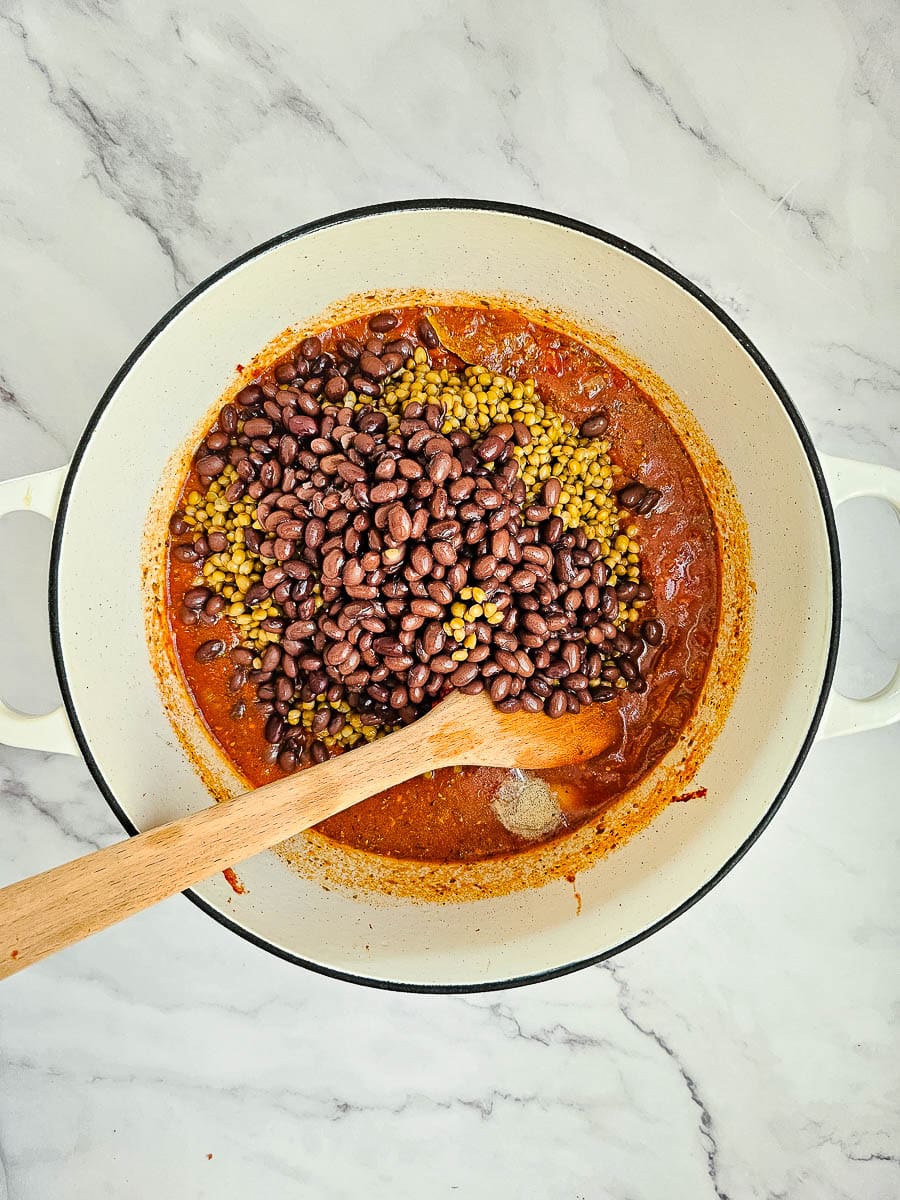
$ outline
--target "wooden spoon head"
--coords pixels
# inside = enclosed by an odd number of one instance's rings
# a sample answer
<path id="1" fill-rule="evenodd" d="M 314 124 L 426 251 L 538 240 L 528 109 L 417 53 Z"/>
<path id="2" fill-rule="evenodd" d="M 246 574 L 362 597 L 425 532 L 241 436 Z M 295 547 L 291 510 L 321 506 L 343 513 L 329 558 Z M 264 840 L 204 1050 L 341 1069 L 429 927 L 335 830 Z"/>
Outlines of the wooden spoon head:
<path id="1" fill-rule="evenodd" d="M 537 769 L 563 766 L 586 761 L 606 751 L 621 735 L 621 718 L 616 708 L 609 705 L 593 705 L 576 714 L 553 719 L 542 713 L 517 712 L 505 715 L 495 707 L 485 693 L 473 697 L 454 692 L 427 716 L 429 755 L 442 765 L 475 765 Z"/>

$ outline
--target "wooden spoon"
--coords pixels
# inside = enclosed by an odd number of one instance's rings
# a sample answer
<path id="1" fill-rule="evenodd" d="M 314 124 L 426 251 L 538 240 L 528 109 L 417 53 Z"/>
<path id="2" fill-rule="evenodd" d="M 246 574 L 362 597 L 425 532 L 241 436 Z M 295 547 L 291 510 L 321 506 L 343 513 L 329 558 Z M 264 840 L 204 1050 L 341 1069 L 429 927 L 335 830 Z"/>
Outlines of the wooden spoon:
<path id="1" fill-rule="evenodd" d="M 587 760 L 607 749 L 620 729 L 616 712 L 593 706 L 576 715 L 553 720 L 543 714 L 501 714 L 483 693 L 474 697 L 455 692 L 416 723 L 358 749 L 32 877 L 0 890 L 0 979 L 302 831 L 384 789 L 436 768 L 459 765 L 532 768 L 546 768 Z"/>

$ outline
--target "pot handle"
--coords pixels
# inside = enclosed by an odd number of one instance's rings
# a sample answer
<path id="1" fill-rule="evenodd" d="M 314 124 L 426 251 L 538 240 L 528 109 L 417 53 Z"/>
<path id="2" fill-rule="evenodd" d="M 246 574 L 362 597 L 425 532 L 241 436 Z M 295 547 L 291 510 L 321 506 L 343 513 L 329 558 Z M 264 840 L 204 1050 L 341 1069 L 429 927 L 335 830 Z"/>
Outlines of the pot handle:
<path id="1" fill-rule="evenodd" d="M 47 714 L 35 715 L 24 714 L 7 706 L 0 698 L 0 744 L 39 751 L 79 755 L 80 751 L 68 722 L 64 708 L 60 706 Z M 57 468 L 23 477 L 0 481 L 0 518 L 14 511 L 35 511 L 53 521 L 55 517 L 68 466 Z"/>
<path id="2" fill-rule="evenodd" d="M 900 665 L 893 677 L 880 691 L 865 699 L 851 699 L 832 689 L 818 735 L 821 739 L 883 727 L 900 720 Z M 820 455 L 830 494 L 835 506 L 855 497 L 868 496 L 880 498 L 891 504 L 900 517 L 900 471 L 885 466 L 825 455 Z"/>

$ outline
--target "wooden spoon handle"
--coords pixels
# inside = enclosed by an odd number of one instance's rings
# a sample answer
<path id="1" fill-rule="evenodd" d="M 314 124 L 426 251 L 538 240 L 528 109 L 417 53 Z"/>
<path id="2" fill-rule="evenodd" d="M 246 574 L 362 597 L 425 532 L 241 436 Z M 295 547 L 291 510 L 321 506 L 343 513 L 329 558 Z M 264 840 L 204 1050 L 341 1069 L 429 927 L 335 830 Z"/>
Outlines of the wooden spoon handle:
<path id="1" fill-rule="evenodd" d="M 311 768 L 29 878 L 0 890 L 0 979 L 11 974 L 267 848 L 381 790 L 430 769 L 420 727 L 412 727 Z"/>

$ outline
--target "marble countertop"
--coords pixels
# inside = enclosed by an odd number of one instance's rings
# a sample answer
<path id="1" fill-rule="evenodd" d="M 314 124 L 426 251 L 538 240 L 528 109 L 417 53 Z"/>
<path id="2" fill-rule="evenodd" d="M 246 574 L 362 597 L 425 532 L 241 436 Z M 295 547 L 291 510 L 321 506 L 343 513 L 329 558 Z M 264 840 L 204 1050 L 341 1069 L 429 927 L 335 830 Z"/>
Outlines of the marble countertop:
<path id="1" fill-rule="evenodd" d="M 0 8 L 0 92 L 4 114 L 0 192 L 0 478 L 63 464 L 106 383 L 135 343 L 176 298 L 225 260 L 280 230 L 346 206 L 411 196 L 478 196 L 538 205 L 604 226 L 670 260 L 714 296 L 760 346 L 792 394 L 821 450 L 900 466 L 896 210 L 900 106 L 894 68 L 898 20 L 886 0 L 802 0 L 754 5 L 628 3 L 404 5 L 147 4 L 73 0 L 34 6 L 10 0 Z M 773 826 L 724 882 L 676 923 L 612 962 L 542 986 L 485 996 L 423 997 L 368 991 L 303 972 L 235 938 L 179 897 L 11 980 L 0 989 L 0 1197 L 16 1200 L 387 1195 L 697 1200 L 882 1200 L 900 1196 L 897 1003 L 899 727 L 816 746 Z M 80 760 L 0 748 L 0 882 L 9 882 L 116 839 L 121 832 Z M 883 684 L 900 654 L 900 542 L 887 506 L 861 501 L 840 512 L 848 600 L 838 682 L 856 696 Z M 32 515 L 0 522 L 0 689 L 6 700 L 36 712 L 54 700 L 44 607 L 49 526 Z"/>

